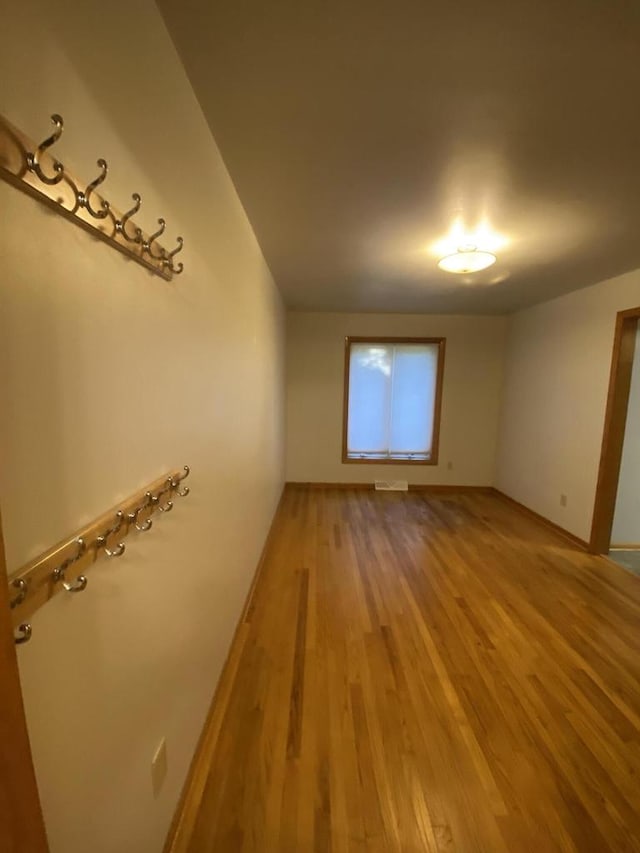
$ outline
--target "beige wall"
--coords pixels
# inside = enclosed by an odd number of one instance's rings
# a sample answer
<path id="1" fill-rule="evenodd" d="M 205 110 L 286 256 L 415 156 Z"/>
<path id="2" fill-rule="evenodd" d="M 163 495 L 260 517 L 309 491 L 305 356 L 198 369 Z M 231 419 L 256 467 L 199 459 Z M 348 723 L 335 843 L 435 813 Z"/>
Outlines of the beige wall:
<path id="1" fill-rule="evenodd" d="M 612 544 L 640 544 L 640 328 L 636 336 L 634 359 L 622 457 L 612 533 Z"/>
<path id="2" fill-rule="evenodd" d="M 616 315 L 617 311 L 640 305 L 640 271 L 635 271 L 518 313 L 511 318 L 505 363 L 506 371 L 501 417 L 496 485 L 509 495 L 583 539 L 589 539 L 601 445 Z M 567 495 L 567 507 L 560 506 L 560 494 Z"/>
<path id="3" fill-rule="evenodd" d="M 142 225 L 152 230 L 158 215 L 168 219 L 168 246 L 178 233 L 185 237 L 185 273 L 170 286 L 0 181 L 0 397 L 0 491 L 10 571 L 173 466 L 190 463 L 192 494 L 144 535 L 130 535 L 123 558 L 97 564 L 82 595 L 57 597 L 33 617 L 33 641 L 19 649 L 20 669 L 39 784 L 53 853 L 159 853 L 281 490 L 283 475 L 283 314 L 279 297 L 252 232 L 154 3 L 25 2 L 5 8 L 0 29 L 0 111 L 34 138 L 49 134 L 49 114 L 60 111 L 67 125 L 58 151 L 77 175 L 92 180 L 99 156 L 111 164 L 104 195 L 125 210 L 133 190 L 143 194 Z M 169 776 L 157 800 L 152 795 L 150 760 L 162 735 L 167 737 Z"/>
<path id="4" fill-rule="evenodd" d="M 493 479 L 504 338 L 506 319 L 499 317 L 307 313 L 290 312 L 287 316 L 287 457 L 286 476 L 288 481 L 371 482 L 375 479 L 399 478 L 422 484 L 492 485 Z M 439 465 L 435 466 L 371 465 L 345 464 L 341 463 L 344 354 L 344 339 L 346 335 L 443 336 L 447 339 L 443 391 Z"/>

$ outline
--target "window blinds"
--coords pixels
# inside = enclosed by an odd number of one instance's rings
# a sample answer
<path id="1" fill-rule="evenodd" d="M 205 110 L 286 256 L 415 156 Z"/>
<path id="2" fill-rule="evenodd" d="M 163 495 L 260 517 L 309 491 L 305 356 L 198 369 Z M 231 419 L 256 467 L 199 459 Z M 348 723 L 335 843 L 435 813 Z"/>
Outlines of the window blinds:
<path id="1" fill-rule="evenodd" d="M 439 349 L 438 344 L 404 344 L 352 343 L 350 350 L 347 447 L 348 455 L 375 458 L 430 458 L 432 449 Z"/>

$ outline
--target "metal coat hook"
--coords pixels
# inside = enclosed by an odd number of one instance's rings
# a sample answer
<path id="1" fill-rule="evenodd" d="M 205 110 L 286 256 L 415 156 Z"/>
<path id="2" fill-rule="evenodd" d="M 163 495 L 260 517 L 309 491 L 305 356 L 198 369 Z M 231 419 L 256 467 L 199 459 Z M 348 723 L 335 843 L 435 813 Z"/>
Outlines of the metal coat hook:
<path id="1" fill-rule="evenodd" d="M 173 263 L 173 257 L 177 254 L 182 251 L 184 242 L 182 237 L 177 237 L 178 246 L 172 251 L 166 254 L 164 260 L 164 264 L 169 267 L 170 271 L 175 275 L 179 275 L 183 270 L 183 264 L 179 263 L 175 267 Z"/>
<path id="2" fill-rule="evenodd" d="M 179 479 L 177 480 L 173 480 L 171 485 L 173 490 L 175 490 L 179 497 L 186 497 L 190 492 L 189 486 L 186 486 L 182 489 L 178 489 L 180 481 Z"/>
<path id="3" fill-rule="evenodd" d="M 136 530 L 144 532 L 148 531 L 152 527 L 153 523 L 152 518 L 147 518 L 141 525 L 138 520 L 138 516 L 142 511 L 146 507 L 139 507 L 133 512 L 128 514 L 127 519 L 128 517 L 129 524 L 133 524 Z"/>
<path id="4" fill-rule="evenodd" d="M 160 228 L 150 236 L 147 242 L 143 243 L 144 250 L 155 260 L 163 260 L 166 256 L 165 250 L 161 249 L 160 254 L 156 255 L 152 250 L 152 246 L 156 239 L 163 234 L 166 226 L 165 220 L 159 217 L 158 222 Z"/>
<path id="5" fill-rule="evenodd" d="M 14 634 L 14 641 L 16 645 L 23 644 L 27 642 L 31 639 L 32 633 L 32 627 L 30 623 L 21 623 L 16 630 L 18 633 Z"/>
<path id="6" fill-rule="evenodd" d="M 127 232 L 126 225 L 130 218 L 140 210 L 141 204 L 141 196 L 137 193 L 135 193 L 131 196 L 135 203 L 133 208 L 123 215 L 121 220 L 116 222 L 116 229 L 128 242 L 136 244 L 141 244 L 143 240 L 142 236 L 142 232 L 140 228 L 136 228 L 134 236 L 132 238 Z"/>
<path id="7" fill-rule="evenodd" d="M 101 210 L 94 210 L 90 200 L 92 193 L 105 181 L 108 171 L 108 166 L 106 161 L 102 158 L 97 161 L 98 167 L 102 170 L 100 175 L 89 184 L 85 192 L 79 194 L 79 200 L 80 206 L 84 207 L 95 219 L 105 219 L 110 212 L 110 207 L 109 202 L 102 200 L 100 204 Z"/>
<path id="8" fill-rule="evenodd" d="M 53 164 L 55 176 L 48 176 L 43 172 L 39 162 L 39 159 L 42 153 L 58 141 L 62 134 L 64 125 L 62 117 L 57 114 L 52 114 L 51 120 L 57 128 L 53 134 L 42 142 L 33 153 L 28 153 L 26 156 L 27 165 L 30 171 L 34 172 L 42 182 L 50 186 L 58 184 L 63 179 L 64 173 L 64 165 L 55 158 Z"/>
<path id="9" fill-rule="evenodd" d="M 185 465 L 183 469 L 185 473 L 179 478 L 175 482 L 176 486 L 189 476 L 190 472 L 190 469 L 188 465 Z M 190 492 L 190 487 L 186 486 L 182 489 L 177 491 L 177 494 L 182 497 L 186 497 Z"/>
<path id="10" fill-rule="evenodd" d="M 172 511 L 173 507 L 174 507 L 173 502 L 170 500 L 164 505 L 159 506 L 159 510 L 164 513 L 164 512 L 168 512 Z"/>
<path id="11" fill-rule="evenodd" d="M 86 587 L 88 582 L 86 576 L 82 575 L 78 576 L 73 583 L 66 582 L 66 571 L 71 565 L 80 560 L 86 551 L 86 545 L 83 538 L 76 539 L 77 550 L 76 554 L 68 558 L 57 568 L 52 572 L 53 576 L 54 582 L 61 582 L 66 591 L 74 593 L 83 591 Z"/>
<path id="12" fill-rule="evenodd" d="M 21 578 L 12 581 L 11 586 L 17 589 L 18 591 L 17 595 L 10 600 L 10 609 L 13 609 L 22 603 L 26 597 L 28 589 L 26 581 Z"/>
<path id="13" fill-rule="evenodd" d="M 77 577 L 73 583 L 68 583 L 67 581 L 63 581 L 62 584 L 65 590 L 69 592 L 74 593 L 85 591 L 88 581 L 86 576 L 81 574 Z"/>
<path id="14" fill-rule="evenodd" d="M 125 544 L 121 542 L 117 544 L 115 549 L 111 549 L 107 547 L 107 536 L 102 535 L 97 538 L 96 542 L 97 548 L 103 548 L 107 557 L 119 557 L 125 552 L 126 548 Z"/>
<path id="15" fill-rule="evenodd" d="M 110 549 L 107 545 L 108 539 L 112 534 L 116 533 L 121 529 L 124 519 L 124 514 L 120 509 L 116 514 L 117 521 L 115 525 L 96 538 L 96 548 L 98 549 L 103 548 L 107 557 L 119 557 L 125 552 L 126 547 L 123 542 L 118 543 L 114 549 Z"/>

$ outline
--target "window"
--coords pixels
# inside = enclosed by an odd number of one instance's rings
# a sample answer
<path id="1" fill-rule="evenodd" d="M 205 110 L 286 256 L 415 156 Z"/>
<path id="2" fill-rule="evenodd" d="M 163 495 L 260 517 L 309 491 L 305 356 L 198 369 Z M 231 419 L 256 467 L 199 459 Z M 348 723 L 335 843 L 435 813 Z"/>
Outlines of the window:
<path id="1" fill-rule="evenodd" d="M 346 339 L 343 437 L 343 462 L 357 462 L 437 464 L 440 414 L 445 338 L 377 338 L 350 337 Z"/>

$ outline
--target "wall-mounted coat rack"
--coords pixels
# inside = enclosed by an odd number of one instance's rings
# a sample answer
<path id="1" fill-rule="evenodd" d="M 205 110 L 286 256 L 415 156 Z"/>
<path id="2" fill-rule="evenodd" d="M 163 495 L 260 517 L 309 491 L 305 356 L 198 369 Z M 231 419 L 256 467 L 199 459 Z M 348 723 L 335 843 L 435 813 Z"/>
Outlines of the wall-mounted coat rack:
<path id="1" fill-rule="evenodd" d="M 106 513 L 27 564 L 10 578 L 10 601 L 17 644 L 26 643 L 32 636 L 32 626 L 28 620 L 35 611 L 58 593 L 79 593 L 86 589 L 88 582 L 86 574 L 93 563 L 102 555 L 108 558 L 119 558 L 127 548 L 122 540 L 133 530 L 145 533 L 154 525 L 151 517 L 155 512 L 166 513 L 172 511 L 174 505 L 171 499 L 174 495 L 185 497 L 189 494 L 189 487 L 180 484 L 191 473 L 187 465 L 182 471 L 168 474 L 136 493 L 112 510 Z"/>
<path id="2" fill-rule="evenodd" d="M 136 225 L 132 218 L 141 208 L 140 194 L 133 193 L 134 206 L 123 215 L 98 193 L 97 188 L 106 180 L 108 167 L 104 158 L 96 161 L 101 173 L 87 185 L 72 176 L 63 164 L 49 153 L 49 149 L 61 138 L 64 125 L 62 117 L 56 113 L 50 117 L 55 127 L 53 134 L 37 145 L 0 115 L 0 177 L 48 206 L 153 272 L 169 281 L 184 270 L 182 263 L 175 264 L 174 258 L 183 248 L 183 237 L 177 237 L 177 246 L 171 252 L 165 249 L 156 241 L 165 231 L 165 219 L 158 219 L 159 230 L 149 236 Z"/>

